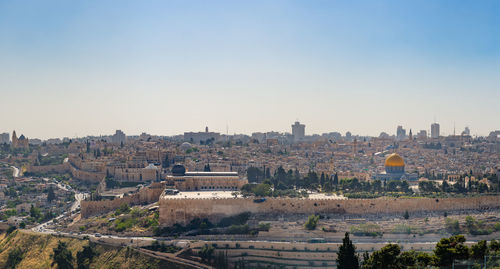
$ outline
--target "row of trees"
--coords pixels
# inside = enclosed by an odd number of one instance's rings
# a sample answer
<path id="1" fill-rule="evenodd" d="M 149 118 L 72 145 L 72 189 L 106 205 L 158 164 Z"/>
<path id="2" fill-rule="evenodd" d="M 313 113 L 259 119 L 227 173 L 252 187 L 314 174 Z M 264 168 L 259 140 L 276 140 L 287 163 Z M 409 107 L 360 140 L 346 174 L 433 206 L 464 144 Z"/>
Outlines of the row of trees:
<path id="1" fill-rule="evenodd" d="M 334 190 L 334 186 L 338 185 L 338 175 L 329 176 L 323 173 L 320 175 L 313 171 L 309 171 L 306 176 L 302 176 L 298 170 L 291 170 L 286 171 L 281 165 L 271 177 L 269 168 L 260 169 L 255 167 L 251 167 L 247 169 L 247 176 L 250 183 L 266 183 L 270 185 L 275 189 L 279 190 L 296 189 L 300 189 L 323 190 L 330 191 Z"/>
<path id="2" fill-rule="evenodd" d="M 339 248 L 337 263 L 339 269 L 354 269 L 358 268 L 371 269 L 382 269 L 425 268 L 432 266 L 450 268 L 456 261 L 469 261 L 469 263 L 482 264 L 486 255 L 500 255 L 500 242 L 493 240 L 489 244 L 484 240 L 477 243 L 469 247 L 465 245 L 466 238 L 462 235 L 458 235 L 447 238 L 443 238 L 437 243 L 433 253 L 418 252 L 413 250 L 403 252 L 398 244 L 388 244 L 378 251 L 373 252 L 371 255 L 366 252 L 362 254 L 362 260 L 356 252 L 356 248 L 349 237 L 349 233 L 346 233 L 342 244 Z"/>
<path id="3" fill-rule="evenodd" d="M 339 180 L 337 173 L 331 176 L 323 173 L 320 175 L 313 171 L 309 171 L 304 177 L 298 170 L 291 170 L 286 171 L 281 165 L 272 176 L 268 168 L 261 169 L 254 167 L 247 168 L 247 176 L 250 183 L 257 183 L 266 184 L 275 190 L 284 190 L 307 189 L 317 191 L 327 192 L 340 191 L 353 194 L 362 192 L 367 193 L 379 193 L 394 192 L 412 194 L 413 192 L 410 188 L 407 181 L 395 180 L 383 181 L 379 180 L 367 181 L 361 181 L 357 178 L 345 179 Z M 463 179 L 459 180 L 456 184 L 449 184 L 445 181 L 440 185 L 433 181 L 425 181 L 419 182 L 419 190 L 425 194 L 446 192 L 444 193 L 457 193 L 461 194 L 472 193 L 482 193 L 500 190 L 500 184 L 495 176 L 488 176 L 489 180 L 493 183 L 491 189 L 486 184 L 476 181 L 471 181 L 466 185 Z"/>
<path id="4" fill-rule="evenodd" d="M 481 182 L 475 181 L 469 181 L 467 185 L 466 185 L 464 180 L 460 180 L 453 184 L 449 184 L 445 181 L 439 186 L 436 182 L 432 181 L 423 181 L 419 182 L 419 190 L 424 193 L 434 193 L 438 192 L 467 194 L 468 193 L 485 193 L 489 191 L 494 191 L 497 189 L 493 187 L 490 189 L 487 184 Z"/>
<path id="5" fill-rule="evenodd" d="M 325 192 L 341 191 L 345 193 L 351 193 L 368 192 L 372 193 L 393 192 L 413 193 L 410 188 L 408 182 L 396 180 L 388 181 L 375 180 L 373 181 L 361 181 L 356 178 L 339 180 L 337 173 L 331 176 L 322 173 L 319 177 L 315 171 L 309 171 L 307 175 L 303 176 L 296 170 L 291 170 L 286 171 L 280 166 L 271 177 L 267 168 L 264 172 L 258 168 L 252 167 L 248 168 L 247 172 L 248 178 L 250 183 L 261 183 L 256 186 L 248 186 L 242 189 L 245 191 L 252 192 L 258 196 L 269 196 L 273 189 L 278 191 L 302 189 L 306 189 Z"/>

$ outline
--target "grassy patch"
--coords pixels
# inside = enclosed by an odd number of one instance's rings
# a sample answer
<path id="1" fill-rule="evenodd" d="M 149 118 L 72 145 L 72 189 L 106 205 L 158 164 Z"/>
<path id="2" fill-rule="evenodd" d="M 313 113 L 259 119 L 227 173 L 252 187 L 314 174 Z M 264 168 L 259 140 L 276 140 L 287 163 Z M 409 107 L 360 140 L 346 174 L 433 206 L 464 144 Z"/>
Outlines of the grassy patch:
<path id="1" fill-rule="evenodd" d="M 374 236 L 372 237 L 378 236 L 382 236 L 383 233 L 381 228 L 379 225 L 372 223 L 364 223 L 366 224 L 361 224 L 356 226 L 352 226 L 351 229 L 351 233 L 355 235 L 362 236 Z"/>

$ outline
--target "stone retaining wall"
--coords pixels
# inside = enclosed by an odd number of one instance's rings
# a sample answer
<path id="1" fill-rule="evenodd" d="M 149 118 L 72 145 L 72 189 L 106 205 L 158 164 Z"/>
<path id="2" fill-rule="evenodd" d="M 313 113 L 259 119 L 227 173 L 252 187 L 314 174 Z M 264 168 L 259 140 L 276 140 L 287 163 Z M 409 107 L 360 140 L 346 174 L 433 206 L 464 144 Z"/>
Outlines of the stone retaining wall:
<path id="1" fill-rule="evenodd" d="M 69 163 L 65 163 L 53 165 L 35 166 L 28 166 L 27 171 L 27 172 L 36 173 L 47 173 L 51 172 L 58 173 L 63 173 L 70 172 L 70 167 Z"/>
<path id="2" fill-rule="evenodd" d="M 114 210 L 120 207 L 124 203 L 130 206 L 135 205 L 148 204 L 153 203 L 158 201 L 159 197 L 163 191 L 166 186 L 162 183 L 154 183 L 150 186 L 142 189 L 138 192 L 129 196 L 126 196 L 122 198 L 117 198 L 113 200 L 93 201 L 81 201 L 81 214 L 82 218 L 87 218 L 91 216 L 106 213 L 110 211 Z"/>
<path id="3" fill-rule="evenodd" d="M 500 196 L 488 196 L 465 198 L 448 198 L 438 199 L 430 198 L 398 199 L 394 198 L 372 199 L 349 199 L 345 200 L 325 199 L 287 198 L 266 198 L 264 202 L 256 203 L 253 198 L 221 198 L 199 199 L 175 198 L 162 195 L 159 202 L 160 209 L 160 226 L 170 226 L 176 223 L 185 224 L 195 218 L 207 218 L 212 221 L 217 221 L 224 217 L 239 214 L 245 212 L 273 214 L 312 214 L 316 213 L 331 214 L 357 214 L 396 213 L 426 211 L 443 211 L 460 210 L 500 208 Z"/>

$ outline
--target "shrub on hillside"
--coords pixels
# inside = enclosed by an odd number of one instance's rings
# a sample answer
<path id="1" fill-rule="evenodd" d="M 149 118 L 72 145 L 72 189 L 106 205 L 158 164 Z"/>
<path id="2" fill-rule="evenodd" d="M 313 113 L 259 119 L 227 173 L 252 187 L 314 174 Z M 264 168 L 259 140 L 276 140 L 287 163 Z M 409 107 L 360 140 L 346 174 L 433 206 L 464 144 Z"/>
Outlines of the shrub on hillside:
<path id="1" fill-rule="evenodd" d="M 319 215 L 312 215 L 310 216 L 309 216 L 307 221 L 305 222 L 304 227 L 308 230 L 315 230 L 320 217 Z"/>

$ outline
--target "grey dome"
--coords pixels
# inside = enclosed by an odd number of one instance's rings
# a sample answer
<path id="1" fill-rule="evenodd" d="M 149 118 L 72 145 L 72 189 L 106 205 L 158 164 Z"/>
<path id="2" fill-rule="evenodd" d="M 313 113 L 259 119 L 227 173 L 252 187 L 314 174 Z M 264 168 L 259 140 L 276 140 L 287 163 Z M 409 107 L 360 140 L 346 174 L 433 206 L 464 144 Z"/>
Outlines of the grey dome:
<path id="1" fill-rule="evenodd" d="M 186 171 L 186 168 L 182 165 L 175 165 L 172 169 L 172 175 L 175 176 L 184 176 Z"/>

